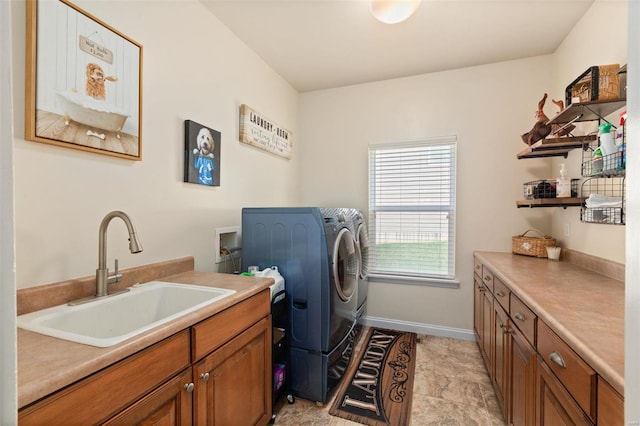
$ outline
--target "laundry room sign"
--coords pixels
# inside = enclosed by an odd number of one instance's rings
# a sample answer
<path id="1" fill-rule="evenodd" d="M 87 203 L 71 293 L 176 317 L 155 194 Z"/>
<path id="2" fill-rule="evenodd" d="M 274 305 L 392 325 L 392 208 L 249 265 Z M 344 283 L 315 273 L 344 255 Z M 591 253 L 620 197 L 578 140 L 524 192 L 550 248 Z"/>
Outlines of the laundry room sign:
<path id="1" fill-rule="evenodd" d="M 292 132 L 280 126 L 257 112 L 245 104 L 242 104 L 240 108 L 239 138 L 240 142 L 245 143 L 289 159 L 291 158 L 292 138 Z"/>

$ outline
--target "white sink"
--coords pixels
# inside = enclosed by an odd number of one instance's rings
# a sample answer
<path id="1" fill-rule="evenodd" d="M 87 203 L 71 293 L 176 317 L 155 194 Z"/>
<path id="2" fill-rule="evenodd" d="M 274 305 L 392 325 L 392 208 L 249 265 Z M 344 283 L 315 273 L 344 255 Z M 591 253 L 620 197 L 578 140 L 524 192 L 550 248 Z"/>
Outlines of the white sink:
<path id="1" fill-rule="evenodd" d="M 18 327 L 50 336 L 98 347 L 106 347 L 111 346 L 219 300 L 233 294 L 234 290 L 157 281 L 153 281 L 142 285 L 134 285 L 129 292 L 123 293 L 75 306 L 62 305 L 18 316 L 17 321 Z"/>

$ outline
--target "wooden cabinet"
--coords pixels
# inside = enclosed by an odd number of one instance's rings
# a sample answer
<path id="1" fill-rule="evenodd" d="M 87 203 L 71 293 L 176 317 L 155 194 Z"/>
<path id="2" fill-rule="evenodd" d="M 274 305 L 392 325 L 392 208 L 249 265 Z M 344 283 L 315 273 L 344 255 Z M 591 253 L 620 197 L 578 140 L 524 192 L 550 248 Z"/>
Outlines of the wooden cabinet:
<path id="1" fill-rule="evenodd" d="M 493 355 L 493 375 L 492 380 L 494 389 L 499 403 L 502 408 L 503 416 L 505 420 L 509 419 L 510 406 L 509 402 L 510 382 L 510 359 L 509 355 L 510 343 L 509 319 L 507 314 L 499 303 L 494 302 L 493 329 L 494 340 Z"/>
<path id="2" fill-rule="evenodd" d="M 195 386 L 194 403 L 194 425 L 225 425 L 234 424 L 243 425 L 266 424 L 271 417 L 272 408 L 271 351 L 271 341 L 270 290 L 266 290 L 192 327 L 192 354 L 194 365 Z"/>
<path id="3" fill-rule="evenodd" d="M 511 387 L 509 397 L 510 405 L 510 419 L 505 417 L 506 422 L 515 426 L 533 426 L 535 423 L 535 385 L 536 363 L 536 353 L 535 349 L 526 339 L 517 327 L 510 327 L 509 357 L 511 376 Z"/>
<path id="4" fill-rule="evenodd" d="M 93 424 L 102 423 L 160 385 L 168 379 L 189 367 L 189 335 L 187 331 L 183 331 L 148 348 L 23 409 L 18 414 L 18 420 L 21 425 L 66 424 Z"/>
<path id="5" fill-rule="evenodd" d="M 506 423 L 513 426 L 600 425 L 623 426 L 623 397 L 597 375 L 593 369 L 518 297 L 516 293 L 485 265 L 474 258 L 474 332 Z"/>
<path id="6" fill-rule="evenodd" d="M 591 421 L 595 422 L 596 418 L 596 372 L 585 362 L 558 336 L 543 322 L 540 322 L 538 349 L 540 357 L 561 383 L 567 390 L 571 397 Z"/>
<path id="7" fill-rule="evenodd" d="M 479 277 L 475 275 L 474 292 L 474 331 L 485 365 L 489 372 L 492 377 L 492 323 L 493 299 L 490 292 Z"/>
<path id="8" fill-rule="evenodd" d="M 598 381 L 597 418 L 597 422 L 598 426 L 623 426 L 624 422 L 624 405 L 623 398 L 605 381 L 600 378 Z"/>
<path id="9" fill-rule="evenodd" d="M 192 378 L 192 369 L 188 368 L 183 372 L 119 414 L 103 424 L 107 426 L 127 426 L 131 425 L 162 426 L 190 425 L 192 421 L 192 390 L 193 385 Z"/>
<path id="10" fill-rule="evenodd" d="M 594 424 L 589 418 L 581 409 L 562 384 L 551 371 L 541 357 L 538 357 L 537 368 L 537 391 L 536 395 L 537 403 L 537 425 L 542 426 L 548 426 L 581 425 L 590 426 Z"/>
<path id="11" fill-rule="evenodd" d="M 196 382 L 194 408 L 194 425 L 252 425 L 265 424 L 271 419 L 271 392 L 265 392 L 266 389 L 271 390 L 271 367 L 270 363 L 271 333 L 271 325 L 268 318 L 264 318 L 246 331 L 205 358 L 194 367 Z"/>
<path id="12" fill-rule="evenodd" d="M 271 418 L 271 334 L 270 289 L 265 290 L 227 309 L 106 368 L 19 411 L 18 418 L 20 425 L 66 424 L 147 425 L 190 425 L 194 424 L 221 425 L 264 425 Z"/>

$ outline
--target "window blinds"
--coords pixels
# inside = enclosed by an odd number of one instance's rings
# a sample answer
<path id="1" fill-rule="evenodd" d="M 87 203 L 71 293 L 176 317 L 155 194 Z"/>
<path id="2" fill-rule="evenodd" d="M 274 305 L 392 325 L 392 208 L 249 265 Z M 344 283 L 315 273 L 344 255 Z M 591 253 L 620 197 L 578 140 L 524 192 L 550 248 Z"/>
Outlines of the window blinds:
<path id="1" fill-rule="evenodd" d="M 455 274 L 456 137 L 444 137 L 408 143 L 391 143 L 369 146 L 369 213 L 370 245 L 370 268 L 372 274 L 453 279 Z"/>

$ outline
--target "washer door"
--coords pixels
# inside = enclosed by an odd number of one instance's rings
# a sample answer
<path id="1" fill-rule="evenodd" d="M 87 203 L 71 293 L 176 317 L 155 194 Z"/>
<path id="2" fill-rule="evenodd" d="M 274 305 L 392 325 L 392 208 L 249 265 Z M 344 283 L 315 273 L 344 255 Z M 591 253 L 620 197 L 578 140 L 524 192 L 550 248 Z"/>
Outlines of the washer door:
<path id="1" fill-rule="evenodd" d="M 358 254 L 352 234 L 348 229 L 344 228 L 338 233 L 334 247 L 333 258 L 333 279 L 336 291 L 341 300 L 345 302 L 349 301 L 357 289 L 359 272 L 360 267 Z"/>
<path id="2" fill-rule="evenodd" d="M 359 249 L 360 255 L 360 272 L 359 277 L 362 279 L 366 279 L 368 274 L 369 262 L 369 242 L 368 233 L 365 224 L 359 224 L 357 229 L 356 240 Z"/>

